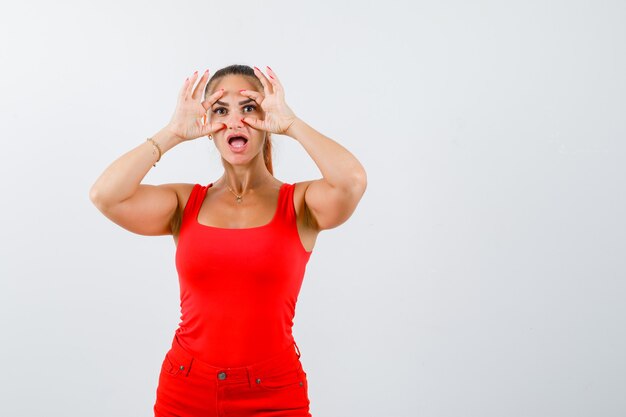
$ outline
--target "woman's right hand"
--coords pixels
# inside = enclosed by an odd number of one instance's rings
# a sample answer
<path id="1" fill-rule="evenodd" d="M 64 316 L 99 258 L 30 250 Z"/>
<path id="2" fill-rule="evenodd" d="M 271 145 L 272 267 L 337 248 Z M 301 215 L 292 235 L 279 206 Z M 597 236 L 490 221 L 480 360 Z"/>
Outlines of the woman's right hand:
<path id="1" fill-rule="evenodd" d="M 210 96 L 206 100 L 201 102 L 201 96 L 204 92 L 209 73 L 207 69 L 201 78 L 197 86 L 193 88 L 198 75 L 197 71 L 189 78 L 185 81 L 180 91 L 176 108 L 173 116 L 167 126 L 168 130 L 175 135 L 182 141 L 192 140 L 202 136 L 210 135 L 226 127 L 222 122 L 208 123 L 209 117 L 207 113 L 211 107 L 222 95 L 224 90 L 220 89 Z"/>

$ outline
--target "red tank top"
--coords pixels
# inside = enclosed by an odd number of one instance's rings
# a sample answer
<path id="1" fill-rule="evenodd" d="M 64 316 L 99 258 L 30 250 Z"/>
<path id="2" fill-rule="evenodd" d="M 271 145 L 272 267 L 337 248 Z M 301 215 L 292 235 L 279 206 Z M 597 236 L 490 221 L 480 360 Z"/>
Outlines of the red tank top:
<path id="1" fill-rule="evenodd" d="M 201 360 L 217 366 L 243 366 L 264 360 L 293 344 L 292 328 L 297 299 L 311 252 L 305 250 L 298 234 L 293 196 L 295 184 L 281 183 L 276 211 L 272 220 L 264 226 L 240 229 L 231 229 L 208 226 L 198 223 L 197 216 L 207 191 L 213 184 L 206 186 L 194 185 L 183 212 L 175 260 L 179 277 L 181 320 L 175 334 L 181 344 Z"/>

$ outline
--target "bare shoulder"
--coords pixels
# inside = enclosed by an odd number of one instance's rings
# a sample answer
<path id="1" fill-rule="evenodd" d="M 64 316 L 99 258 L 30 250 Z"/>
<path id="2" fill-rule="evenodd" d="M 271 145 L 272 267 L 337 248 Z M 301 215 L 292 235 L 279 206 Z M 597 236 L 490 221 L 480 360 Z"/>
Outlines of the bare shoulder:
<path id="1" fill-rule="evenodd" d="M 184 208 L 190 196 L 192 190 L 195 184 L 183 183 L 174 183 L 176 184 L 171 184 L 175 190 L 177 194 L 179 203 L 179 208 Z"/>
<path id="2" fill-rule="evenodd" d="M 301 217 L 306 220 L 307 227 L 317 231 L 332 229 L 342 224 L 351 216 L 359 202 L 366 188 L 366 181 L 364 176 L 363 179 L 355 180 L 354 182 L 346 183 L 341 186 L 333 186 L 327 180 L 323 178 L 311 181 L 302 182 L 301 190 L 298 194 L 298 201 L 299 209 L 302 210 Z"/>
<path id="3" fill-rule="evenodd" d="M 195 184 L 183 183 L 166 183 L 159 186 L 165 188 L 175 191 L 177 196 L 178 202 L 178 207 L 184 207 L 188 199 Z"/>
<path id="4" fill-rule="evenodd" d="M 316 180 L 308 180 L 310 181 L 305 181 L 294 183 L 294 205 L 296 213 L 296 220 L 298 231 L 302 245 L 306 251 L 312 251 L 315 245 L 320 230 L 316 225 L 314 220 L 307 206 L 306 207 L 305 195 L 307 188 Z"/>
<path id="5" fill-rule="evenodd" d="M 192 190 L 195 184 L 185 183 L 169 183 L 164 185 L 174 190 L 176 193 L 178 201 L 178 206 L 176 211 L 172 219 L 172 234 L 176 237 L 179 231 L 180 225 L 182 218 L 182 214 L 183 210 L 186 205 L 189 198 Z"/>
<path id="6" fill-rule="evenodd" d="M 304 204 L 304 197 L 307 187 L 314 181 L 310 181 L 296 182 L 294 188 L 294 202 L 296 213 L 299 216 Z"/>
<path id="7" fill-rule="evenodd" d="M 311 221 L 310 213 L 306 206 L 305 200 L 305 196 L 306 190 L 310 184 L 316 180 L 309 180 L 295 183 L 294 190 L 294 204 L 297 218 L 299 224 L 303 227 L 312 228 L 313 224 Z"/>

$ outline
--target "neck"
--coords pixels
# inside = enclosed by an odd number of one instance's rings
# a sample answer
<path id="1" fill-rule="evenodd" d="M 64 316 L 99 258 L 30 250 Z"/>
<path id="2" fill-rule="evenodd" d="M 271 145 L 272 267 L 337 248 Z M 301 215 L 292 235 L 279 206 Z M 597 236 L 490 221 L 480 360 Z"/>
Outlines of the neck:
<path id="1" fill-rule="evenodd" d="M 224 173 L 220 179 L 215 182 L 225 187 L 229 187 L 235 193 L 240 196 L 246 194 L 249 190 L 254 190 L 267 183 L 274 178 L 260 158 L 256 158 L 245 165 L 232 165 L 223 159 Z"/>

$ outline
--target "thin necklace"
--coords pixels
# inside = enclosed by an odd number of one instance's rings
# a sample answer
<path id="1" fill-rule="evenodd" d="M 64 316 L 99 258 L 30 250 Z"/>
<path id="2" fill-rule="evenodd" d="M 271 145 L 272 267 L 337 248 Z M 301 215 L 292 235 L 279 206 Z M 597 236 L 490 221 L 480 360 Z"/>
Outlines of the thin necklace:
<path id="1" fill-rule="evenodd" d="M 235 195 L 237 199 L 237 203 L 241 203 L 243 195 L 244 194 L 240 195 L 236 194 L 230 187 L 230 186 L 227 185 L 228 189 Z"/>
<path id="2" fill-rule="evenodd" d="M 243 195 L 249 190 L 249 189 L 244 192 L 243 194 L 239 195 L 234 192 L 228 184 L 227 183 L 227 188 L 234 194 L 237 200 L 236 200 L 238 204 L 242 202 Z M 258 189 L 262 184 L 258 184 L 256 188 Z"/>

